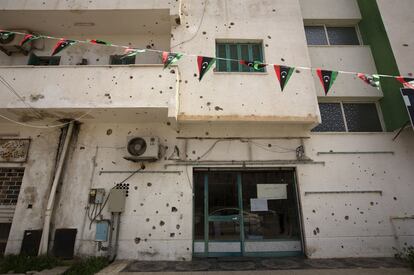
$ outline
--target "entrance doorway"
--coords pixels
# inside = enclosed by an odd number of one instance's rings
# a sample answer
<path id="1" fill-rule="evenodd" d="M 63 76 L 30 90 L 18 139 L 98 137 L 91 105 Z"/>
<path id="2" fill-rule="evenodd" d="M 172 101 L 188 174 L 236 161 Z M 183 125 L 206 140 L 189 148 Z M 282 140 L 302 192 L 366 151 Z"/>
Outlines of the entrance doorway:
<path id="1" fill-rule="evenodd" d="M 294 169 L 266 170 L 238 170 L 196 169 L 194 173 L 194 256 L 207 257 L 234 256 L 294 256 L 302 254 L 301 228 L 300 223 L 298 201 Z"/>

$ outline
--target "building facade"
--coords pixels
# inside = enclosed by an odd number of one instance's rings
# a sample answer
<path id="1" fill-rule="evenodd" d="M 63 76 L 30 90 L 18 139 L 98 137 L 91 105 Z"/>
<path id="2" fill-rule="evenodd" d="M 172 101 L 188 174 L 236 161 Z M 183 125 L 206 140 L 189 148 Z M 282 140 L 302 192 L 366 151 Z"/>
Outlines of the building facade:
<path id="1" fill-rule="evenodd" d="M 411 202 L 414 191 L 414 136 L 400 90 L 401 86 L 394 79 L 382 78 L 380 90 L 367 85 L 354 74 L 340 74 L 326 96 L 315 72 L 302 67 L 357 72 L 412 76 L 414 53 L 412 37 L 414 3 L 410 0 L 168 0 L 114 1 L 52 0 L 38 1 L 10 0 L 1 2 L 0 29 L 77 40 L 97 39 L 148 51 L 126 59 L 122 48 L 84 43 L 74 45 L 51 57 L 56 40 L 43 38 L 31 42 L 24 48 L 17 46 L 22 34 L 0 44 L 0 147 L 0 213 L 2 250 L 7 254 L 49 252 L 59 256 L 109 255 L 121 259 L 154 260 L 190 260 L 194 257 L 305 255 L 312 258 L 345 257 L 384 257 L 414 243 L 414 206 Z M 200 82 L 198 78 L 197 55 L 239 60 L 252 60 L 297 67 L 282 92 L 272 67 L 257 70 L 229 60 L 219 60 Z M 161 54 L 152 50 L 189 54 L 164 70 Z M 145 151 L 147 158 L 133 157 Z"/>

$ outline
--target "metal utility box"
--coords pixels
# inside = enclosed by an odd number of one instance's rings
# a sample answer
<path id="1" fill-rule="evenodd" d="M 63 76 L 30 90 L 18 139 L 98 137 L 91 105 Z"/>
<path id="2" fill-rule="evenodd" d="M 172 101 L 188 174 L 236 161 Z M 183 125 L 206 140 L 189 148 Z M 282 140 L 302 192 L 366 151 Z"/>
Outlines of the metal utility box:
<path id="1" fill-rule="evenodd" d="M 108 205 L 109 203 L 108 208 L 109 212 L 115 213 L 119 213 L 124 211 L 125 207 L 125 198 L 126 200 L 125 190 L 119 189 L 111 189 L 110 193 L 109 194 Z"/>
<path id="2" fill-rule="evenodd" d="M 109 223 L 106 221 L 100 221 L 96 223 L 96 230 L 95 241 L 97 241 L 106 242 L 108 239 Z"/>

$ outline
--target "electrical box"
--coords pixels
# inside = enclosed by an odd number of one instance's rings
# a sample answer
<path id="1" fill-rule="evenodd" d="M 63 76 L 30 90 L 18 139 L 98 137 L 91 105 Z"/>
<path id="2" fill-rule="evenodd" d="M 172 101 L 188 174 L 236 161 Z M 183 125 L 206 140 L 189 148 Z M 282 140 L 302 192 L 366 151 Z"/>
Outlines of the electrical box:
<path id="1" fill-rule="evenodd" d="M 105 194 L 105 189 L 101 188 L 97 189 L 90 189 L 89 196 L 89 200 L 88 200 L 90 204 L 101 204 L 104 202 Z"/>
<path id="2" fill-rule="evenodd" d="M 105 242 L 108 240 L 108 236 L 109 224 L 107 221 L 98 221 L 96 224 L 96 230 L 95 241 Z"/>
<path id="3" fill-rule="evenodd" d="M 109 212 L 114 213 L 118 213 L 123 212 L 125 208 L 125 204 L 126 196 L 125 190 L 121 189 L 111 189 L 110 194 L 109 192 L 108 207 Z"/>

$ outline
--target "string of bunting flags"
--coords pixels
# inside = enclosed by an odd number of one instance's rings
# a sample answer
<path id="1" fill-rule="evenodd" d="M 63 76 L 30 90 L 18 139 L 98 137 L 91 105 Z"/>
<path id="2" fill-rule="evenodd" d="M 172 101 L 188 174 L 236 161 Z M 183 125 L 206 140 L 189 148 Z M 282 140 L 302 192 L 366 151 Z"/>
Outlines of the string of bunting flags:
<path id="1" fill-rule="evenodd" d="M 406 89 L 414 89 L 414 77 L 397 76 L 376 74 L 370 74 L 354 72 L 342 71 L 326 70 L 318 68 L 304 67 L 292 67 L 284 65 L 265 63 L 258 61 L 253 61 L 232 59 L 217 57 L 211 57 L 180 53 L 176 53 L 150 49 L 140 49 L 127 46 L 117 45 L 101 40 L 96 39 L 88 40 L 79 40 L 60 38 L 44 35 L 23 33 L 14 31 L 0 30 L 0 37 L 7 39 L 11 35 L 18 34 L 24 36 L 20 43 L 21 47 L 29 43 L 39 39 L 49 39 L 58 40 L 52 51 L 51 55 L 53 56 L 59 53 L 65 49 L 78 43 L 100 45 L 120 48 L 124 48 L 124 54 L 121 59 L 135 56 L 148 51 L 162 53 L 162 61 L 164 65 L 164 69 L 168 68 L 179 60 L 184 56 L 188 56 L 197 57 L 197 62 L 200 82 L 204 76 L 211 68 L 217 60 L 221 60 L 233 62 L 237 62 L 245 66 L 252 68 L 257 71 L 268 66 L 273 66 L 282 91 L 284 90 L 295 69 L 302 69 L 316 71 L 326 96 L 329 93 L 339 74 L 350 74 L 354 75 L 369 85 L 378 89 L 381 89 L 380 81 L 380 77 L 393 78 L 400 82 Z"/>

